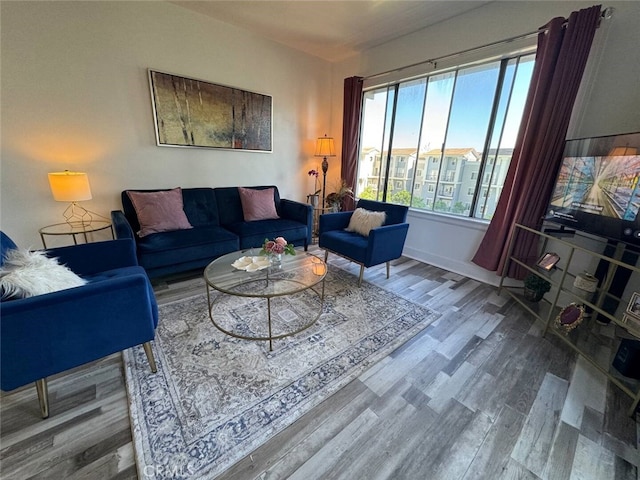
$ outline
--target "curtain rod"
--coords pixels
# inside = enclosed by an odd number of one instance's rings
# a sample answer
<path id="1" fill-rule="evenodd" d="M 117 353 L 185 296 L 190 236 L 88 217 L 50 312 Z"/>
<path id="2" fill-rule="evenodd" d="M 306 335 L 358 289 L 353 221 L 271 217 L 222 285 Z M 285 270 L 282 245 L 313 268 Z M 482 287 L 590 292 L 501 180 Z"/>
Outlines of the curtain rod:
<path id="1" fill-rule="evenodd" d="M 476 47 L 471 48 L 433 58 L 382 72 L 363 77 L 363 81 L 373 79 L 393 73 L 399 72 L 408 69 L 425 64 L 431 63 L 435 67 L 437 62 L 441 60 L 458 56 L 471 52 L 502 44 L 506 44 L 518 40 L 529 38 L 535 35 L 536 36 L 542 31 L 546 31 L 546 28 L 541 28 L 537 30 L 500 40 Z M 608 7 L 602 11 L 601 18 L 608 19 L 612 17 L 614 9 L 612 7 Z"/>

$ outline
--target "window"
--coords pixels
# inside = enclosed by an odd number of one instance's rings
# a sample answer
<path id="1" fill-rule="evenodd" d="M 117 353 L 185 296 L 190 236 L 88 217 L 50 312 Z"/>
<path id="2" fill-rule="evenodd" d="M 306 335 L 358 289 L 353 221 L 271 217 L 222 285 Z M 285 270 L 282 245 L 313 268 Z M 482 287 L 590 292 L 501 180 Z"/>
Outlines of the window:
<path id="1" fill-rule="evenodd" d="M 535 60 L 535 54 L 527 54 L 476 64 L 367 90 L 363 94 L 363 109 L 361 127 L 360 159 L 356 196 L 366 198 L 371 191 L 375 191 L 376 199 L 409 205 L 414 208 L 490 220 L 495 210 L 513 151 Z M 362 154 L 374 150 L 383 153 L 372 169 L 362 166 L 366 157 Z M 363 185 L 375 185 L 367 192 L 361 191 Z M 418 181 L 426 182 L 426 188 L 419 188 Z M 367 178 L 361 182 L 361 175 Z"/>

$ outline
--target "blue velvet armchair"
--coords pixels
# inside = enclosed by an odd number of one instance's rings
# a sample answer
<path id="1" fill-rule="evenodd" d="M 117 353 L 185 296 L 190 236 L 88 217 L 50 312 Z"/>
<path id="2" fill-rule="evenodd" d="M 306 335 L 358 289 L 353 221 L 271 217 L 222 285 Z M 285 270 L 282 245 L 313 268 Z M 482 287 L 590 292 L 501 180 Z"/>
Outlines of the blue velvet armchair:
<path id="1" fill-rule="evenodd" d="M 386 268 L 387 278 L 389 278 L 389 262 L 400 257 L 402 253 L 409 226 L 406 222 L 408 207 L 404 206 L 369 200 L 360 199 L 355 207 L 372 211 L 385 211 L 386 219 L 382 226 L 371 230 L 368 237 L 347 230 L 353 211 L 322 214 L 319 219 L 319 247 L 325 249 L 325 262 L 330 251 L 348 259 L 360 265 L 360 271 L 358 285 L 361 285 L 365 268 L 386 262 Z"/>
<path id="2" fill-rule="evenodd" d="M 43 419 L 49 416 L 47 377 L 142 343 L 153 373 L 156 369 L 150 342 L 153 338 L 158 321 L 158 312 L 154 293 L 145 272 L 137 263 L 133 240 L 127 239 L 77 245 L 46 250 L 48 256 L 58 258 L 59 262 L 87 281 L 86 285 L 27 298 L 0 301 L 0 386 L 3 391 L 9 391 L 35 381 Z M 9 237 L 0 231 L 1 262 L 4 263 L 6 251 L 17 247 Z"/>

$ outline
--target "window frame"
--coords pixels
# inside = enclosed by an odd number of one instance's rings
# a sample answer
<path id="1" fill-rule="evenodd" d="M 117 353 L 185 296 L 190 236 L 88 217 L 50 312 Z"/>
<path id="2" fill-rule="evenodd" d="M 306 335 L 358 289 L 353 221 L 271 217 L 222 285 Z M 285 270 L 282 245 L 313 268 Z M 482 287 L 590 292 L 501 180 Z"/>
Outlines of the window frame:
<path id="1" fill-rule="evenodd" d="M 476 154 L 480 163 L 478 172 L 471 172 L 471 179 L 476 181 L 474 195 L 465 195 L 471 198 L 470 208 L 463 214 L 455 212 L 443 212 L 436 210 L 434 206 L 438 201 L 438 193 L 443 181 L 450 181 L 441 179 L 441 171 L 449 166 L 462 169 L 466 162 L 463 156 L 459 158 L 463 160 L 461 167 L 457 167 L 457 158 L 448 159 L 443 150 L 440 157 L 428 155 L 415 155 L 413 167 L 407 164 L 406 181 L 410 196 L 409 208 L 426 213 L 449 214 L 461 219 L 489 222 L 491 218 L 485 218 L 488 194 L 482 195 L 482 188 L 486 186 L 487 192 L 493 188 L 502 192 L 504 179 L 498 178 L 501 184 L 494 184 L 494 167 L 497 163 L 498 151 L 494 156 L 489 153 L 489 146 L 492 139 L 492 129 L 496 127 L 496 113 L 501 99 L 504 76 L 510 61 L 514 61 L 514 70 L 510 89 L 518 79 L 518 70 L 522 62 L 531 62 L 535 66 L 535 44 L 528 47 L 494 56 L 485 57 L 469 63 L 463 63 L 402 79 L 375 85 L 365 86 L 363 93 L 363 106 L 361 116 L 365 115 L 364 101 L 366 93 L 380 91 L 386 88 L 386 105 L 394 112 L 390 121 L 391 133 L 385 131 L 382 138 L 384 155 L 381 157 L 378 193 L 378 200 L 391 201 L 392 191 L 388 191 L 392 181 L 398 180 L 397 176 L 391 177 L 393 150 L 392 141 L 397 113 L 396 109 L 401 85 L 423 78 L 427 83 L 430 77 L 453 71 L 458 72 L 473 66 L 489 65 L 499 60 L 498 74 L 499 78 L 493 98 L 493 104 L 490 111 L 490 128 L 485 137 L 485 147 L 481 155 Z M 506 110 L 502 114 L 499 128 L 503 129 L 508 120 L 512 91 L 509 91 Z M 435 192 L 434 197 L 424 198 L 420 194 L 415 200 L 414 195 L 418 181 L 424 191 L 428 193 Z M 420 160 L 423 163 L 420 170 L 425 172 L 424 178 L 416 178 Z M 358 148 L 358 176 L 360 168 L 362 143 Z M 454 177 L 453 182 L 461 187 L 464 180 L 460 177 Z M 425 206 L 414 207 L 414 200 L 424 201 Z M 497 151 L 507 150 L 512 147 L 498 145 Z M 486 172 L 490 172 L 488 184 L 483 182 Z M 392 101 L 388 102 L 391 89 L 393 90 Z M 360 141 L 362 138 L 363 118 L 361 124 Z M 385 112 L 385 128 L 389 121 Z M 481 210 L 477 209 L 479 201 L 483 204 Z M 447 123 L 445 138 L 449 128 Z M 434 171 L 436 178 L 431 178 Z"/>

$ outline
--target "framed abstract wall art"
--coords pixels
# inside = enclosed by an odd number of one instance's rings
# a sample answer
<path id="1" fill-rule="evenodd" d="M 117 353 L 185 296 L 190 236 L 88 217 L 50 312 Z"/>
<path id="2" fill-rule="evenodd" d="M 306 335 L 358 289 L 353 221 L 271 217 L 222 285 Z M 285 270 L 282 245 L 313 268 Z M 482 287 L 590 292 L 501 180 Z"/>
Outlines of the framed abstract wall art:
<path id="1" fill-rule="evenodd" d="M 157 146 L 214 148 L 261 152 L 272 152 L 272 96 L 261 94 L 199 80 L 156 71 L 149 69 L 149 79 L 157 142 Z"/>

